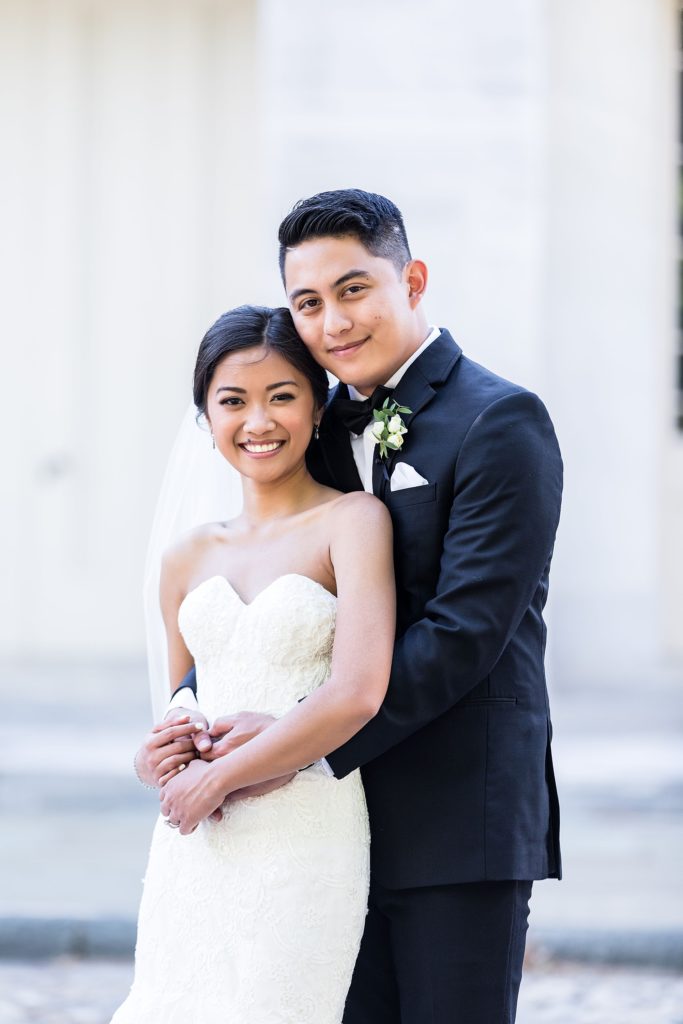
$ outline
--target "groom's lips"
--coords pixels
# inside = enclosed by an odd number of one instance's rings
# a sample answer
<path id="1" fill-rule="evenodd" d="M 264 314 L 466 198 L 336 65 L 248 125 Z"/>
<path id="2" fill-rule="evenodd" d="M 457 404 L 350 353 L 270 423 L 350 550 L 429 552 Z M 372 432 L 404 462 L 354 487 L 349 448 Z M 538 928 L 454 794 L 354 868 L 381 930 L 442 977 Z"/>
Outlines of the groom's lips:
<path id="1" fill-rule="evenodd" d="M 353 355 L 359 349 L 369 340 L 369 336 L 359 341 L 347 343 L 347 344 L 329 349 L 329 353 L 342 358 Z"/>

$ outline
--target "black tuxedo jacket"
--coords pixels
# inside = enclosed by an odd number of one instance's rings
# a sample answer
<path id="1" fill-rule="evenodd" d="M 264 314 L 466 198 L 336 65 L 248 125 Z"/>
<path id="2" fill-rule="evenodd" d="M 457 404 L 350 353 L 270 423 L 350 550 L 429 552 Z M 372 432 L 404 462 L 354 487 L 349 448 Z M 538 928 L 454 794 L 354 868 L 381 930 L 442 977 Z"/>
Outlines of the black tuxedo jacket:
<path id="1" fill-rule="evenodd" d="M 471 881 L 560 877 L 559 811 L 550 750 L 551 728 L 543 662 L 546 632 L 542 614 L 548 590 L 548 573 L 560 509 L 563 465 L 553 427 L 543 403 L 533 394 L 498 377 L 465 357 L 446 330 L 408 368 L 392 397 L 410 409 L 403 449 L 373 464 L 374 492 L 390 510 L 394 526 L 397 593 L 397 636 L 388 693 L 378 715 L 327 759 L 338 778 L 361 766 L 370 816 L 372 872 L 381 885 L 400 888 Z M 337 386 L 307 457 L 314 478 L 343 491 L 362 489 L 347 432 L 330 410 L 336 399 L 349 396 L 344 385 Z M 391 491 L 390 474 L 401 460 L 412 465 L 429 484 Z"/>

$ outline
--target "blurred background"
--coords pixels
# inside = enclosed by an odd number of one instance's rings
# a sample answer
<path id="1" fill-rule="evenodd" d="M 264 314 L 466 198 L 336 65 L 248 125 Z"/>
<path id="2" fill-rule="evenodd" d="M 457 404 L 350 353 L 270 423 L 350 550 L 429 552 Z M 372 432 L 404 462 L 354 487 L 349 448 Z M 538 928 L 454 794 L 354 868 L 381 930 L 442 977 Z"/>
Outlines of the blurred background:
<path id="1" fill-rule="evenodd" d="M 549 672 L 557 767 L 564 810 L 565 882 L 537 885 L 533 926 L 551 948 L 641 958 L 657 947 L 661 962 L 683 964 L 683 885 L 677 863 L 683 848 L 683 349 L 681 345 L 681 219 L 680 14 L 678 0 L 421 0 L 348 0 L 343 4 L 296 0 L 0 0 L 0 235 L 1 325 L 0 686 L 5 714 L 0 730 L 0 950 L 17 952 L 19 926 L 34 945 L 51 919 L 84 946 L 97 934 L 87 922 L 108 920 L 125 948 L 135 914 L 154 804 L 130 775 L 130 759 L 149 721 L 141 592 L 145 548 L 166 459 L 190 394 L 191 369 L 200 337 L 221 311 L 241 302 L 285 303 L 277 271 L 277 225 L 296 200 L 321 190 L 354 186 L 387 194 L 402 208 L 413 253 L 430 266 L 427 318 L 450 329 L 469 357 L 542 394 L 556 425 L 566 466 L 565 502 L 551 580 Z"/>

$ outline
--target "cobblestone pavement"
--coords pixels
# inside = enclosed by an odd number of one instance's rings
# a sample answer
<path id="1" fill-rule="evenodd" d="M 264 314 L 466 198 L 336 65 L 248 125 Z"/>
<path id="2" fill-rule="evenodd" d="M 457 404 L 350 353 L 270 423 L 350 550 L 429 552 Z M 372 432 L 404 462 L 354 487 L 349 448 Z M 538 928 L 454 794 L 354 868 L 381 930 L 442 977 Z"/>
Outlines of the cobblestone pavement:
<path id="1" fill-rule="evenodd" d="M 519 1024 L 683 1024 L 683 976 L 670 973 L 564 964 L 535 964 L 525 972 L 517 1018 Z M 130 982 L 132 968 L 130 962 L 61 959 L 43 963 L 0 962 L 0 1021 L 4 1024 L 108 1024 L 112 1012 L 122 1000 Z"/>

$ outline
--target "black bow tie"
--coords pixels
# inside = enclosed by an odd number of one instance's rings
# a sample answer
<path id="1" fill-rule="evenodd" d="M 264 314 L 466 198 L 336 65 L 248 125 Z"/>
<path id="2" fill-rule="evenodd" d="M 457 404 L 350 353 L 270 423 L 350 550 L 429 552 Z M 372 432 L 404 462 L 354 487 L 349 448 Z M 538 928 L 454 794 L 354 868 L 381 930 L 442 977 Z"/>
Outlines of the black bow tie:
<path id="1" fill-rule="evenodd" d="M 382 407 L 386 398 L 391 396 L 393 389 L 382 386 L 378 386 L 370 396 L 364 400 L 338 399 L 330 404 L 330 410 L 344 425 L 351 432 L 358 435 L 362 434 L 366 427 L 373 419 L 373 412 Z"/>

